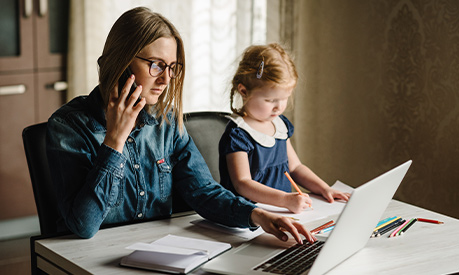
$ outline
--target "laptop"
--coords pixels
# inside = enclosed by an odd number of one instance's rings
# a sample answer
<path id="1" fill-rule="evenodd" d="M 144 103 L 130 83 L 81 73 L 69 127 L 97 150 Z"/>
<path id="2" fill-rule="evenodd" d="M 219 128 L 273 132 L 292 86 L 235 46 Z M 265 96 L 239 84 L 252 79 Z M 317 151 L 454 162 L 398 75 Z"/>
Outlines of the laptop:
<path id="1" fill-rule="evenodd" d="M 407 172 L 412 162 L 410 160 L 360 186 L 354 190 L 350 199 L 337 220 L 334 228 L 325 242 L 316 242 L 320 247 L 313 253 L 308 254 L 316 254 L 307 270 L 297 269 L 289 272 L 278 269 L 271 271 L 277 274 L 324 274 L 354 254 L 366 245 L 373 231 Z M 272 274 L 260 268 L 270 266 L 281 256 L 293 248 L 282 248 L 281 242 L 274 238 L 268 238 L 263 235 L 223 254 L 206 263 L 201 268 L 205 271 L 218 274 L 232 274 L 251 275 Z M 290 255 L 280 261 L 287 261 L 294 256 Z M 266 240 L 260 241 L 259 237 L 265 237 Z M 297 262 L 303 263 L 307 260 L 301 260 Z M 293 245 L 297 247 L 302 245 Z"/>

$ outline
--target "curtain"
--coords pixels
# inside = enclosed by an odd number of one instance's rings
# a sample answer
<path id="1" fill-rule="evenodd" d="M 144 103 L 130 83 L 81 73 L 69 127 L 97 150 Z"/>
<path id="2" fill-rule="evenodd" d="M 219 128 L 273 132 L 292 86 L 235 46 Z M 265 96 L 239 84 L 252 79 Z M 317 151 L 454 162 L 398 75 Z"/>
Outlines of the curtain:
<path id="1" fill-rule="evenodd" d="M 187 65 L 183 99 L 185 112 L 198 111 L 230 111 L 229 104 L 229 97 L 230 83 L 243 50 L 251 44 L 262 44 L 266 42 L 266 0 L 192 0 L 188 1 L 178 0 L 161 1 L 155 0 L 100 0 L 96 1 L 88 0 L 72 0 L 71 5 L 69 50 L 68 63 L 68 100 L 83 94 L 87 94 L 98 84 L 97 59 L 101 54 L 105 40 L 112 25 L 121 14 L 136 6 L 145 6 L 166 16 L 177 28 L 181 34 L 185 47 Z"/>
<path id="2" fill-rule="evenodd" d="M 332 0 L 310 1 L 295 0 L 296 27 L 294 36 L 297 68 L 300 75 L 300 81 L 295 93 L 295 107 L 293 113 L 295 125 L 295 149 L 304 163 L 330 184 L 338 179 L 355 187 L 409 159 L 413 159 L 413 164 L 395 195 L 396 199 L 459 218 L 459 169 L 459 148 L 457 141 L 459 134 L 459 78 L 457 71 L 459 60 L 459 1 L 401 1 L 359 0 L 337 1 Z"/>

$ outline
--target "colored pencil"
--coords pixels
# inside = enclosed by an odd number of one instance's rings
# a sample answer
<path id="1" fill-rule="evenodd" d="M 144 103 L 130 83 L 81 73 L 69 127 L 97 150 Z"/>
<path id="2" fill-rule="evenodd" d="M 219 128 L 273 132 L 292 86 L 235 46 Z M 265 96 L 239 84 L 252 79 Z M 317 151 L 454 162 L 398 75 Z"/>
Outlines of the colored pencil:
<path id="1" fill-rule="evenodd" d="M 299 188 L 292 178 L 291 177 L 287 171 L 284 172 L 284 173 L 288 179 L 291 183 L 292 185 L 300 195 L 303 195 L 303 193 Z"/>
<path id="2" fill-rule="evenodd" d="M 322 234 L 330 231 L 336 226 L 332 225 L 334 226 L 331 226 L 327 228 L 323 229 L 319 232 L 316 234 Z"/>
<path id="3" fill-rule="evenodd" d="M 379 230 L 376 236 L 374 237 L 379 237 L 396 228 L 405 222 L 405 220 L 401 219 L 394 222 L 394 223 L 388 226 L 383 229 Z"/>
<path id="4" fill-rule="evenodd" d="M 398 230 L 398 233 L 397 231 L 396 236 L 400 236 L 402 231 L 408 226 L 409 223 L 410 225 L 411 220 L 412 219 L 408 220 L 406 221 L 408 222 L 405 222 L 400 230 Z"/>
<path id="5" fill-rule="evenodd" d="M 389 236 L 390 237 L 395 237 L 398 232 L 409 222 L 407 219 L 406 221 L 392 232 Z"/>
<path id="6" fill-rule="evenodd" d="M 393 216 L 395 217 L 389 217 L 378 222 L 379 223 L 375 226 L 377 227 L 384 223 L 386 223 L 388 221 L 393 219 L 397 217 L 398 216 Z"/>
<path id="7" fill-rule="evenodd" d="M 332 220 L 312 230 L 311 231 L 312 234 L 316 234 L 322 230 L 329 227 L 334 225 L 334 221 Z"/>
<path id="8" fill-rule="evenodd" d="M 304 195 L 304 194 L 300 189 L 295 182 L 291 177 L 287 171 L 284 172 L 284 173 L 292 185 L 300 195 Z M 310 204 L 308 204 L 311 209 L 312 207 L 312 205 Z"/>
<path id="9" fill-rule="evenodd" d="M 409 223 L 401 230 L 400 235 L 405 233 L 417 220 L 418 219 L 415 218 L 411 219 Z"/>
<path id="10" fill-rule="evenodd" d="M 401 219 L 401 217 L 396 217 L 378 226 L 374 229 L 374 233 L 375 232 L 387 225 L 390 224 L 395 221 L 399 219 Z"/>
<path id="11" fill-rule="evenodd" d="M 381 232 L 390 227 L 392 229 L 394 224 L 399 224 L 397 223 L 403 219 L 399 217 L 395 218 L 397 219 L 391 220 L 391 221 L 384 224 L 380 227 L 378 227 L 378 229 L 374 231 L 372 237 L 377 237 L 381 235 Z"/>
<path id="12" fill-rule="evenodd" d="M 432 223 L 438 224 L 442 224 L 445 223 L 440 221 L 428 219 L 422 218 L 417 218 L 418 221 Z"/>

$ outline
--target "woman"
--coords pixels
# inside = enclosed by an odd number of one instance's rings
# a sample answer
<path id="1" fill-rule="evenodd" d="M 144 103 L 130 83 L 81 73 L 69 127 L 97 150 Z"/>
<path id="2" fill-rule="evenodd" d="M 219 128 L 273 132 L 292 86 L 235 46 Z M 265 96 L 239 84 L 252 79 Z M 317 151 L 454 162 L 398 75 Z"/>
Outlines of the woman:
<path id="1" fill-rule="evenodd" d="M 173 25 L 165 18 L 145 8 L 135 8 L 123 14 L 114 24 L 107 38 L 103 53 L 99 60 L 99 85 L 87 96 L 77 97 L 54 113 L 48 121 L 47 148 L 50 168 L 57 195 L 60 212 L 63 218 L 59 225 L 62 230 L 68 229 L 83 238 L 91 238 L 104 225 L 170 216 L 172 209 L 172 188 L 181 194 L 188 204 L 202 216 L 216 222 L 231 226 L 254 228 L 259 225 L 266 231 L 285 241 L 289 238 L 282 230 L 288 230 L 298 243 L 302 242 L 299 234 L 303 234 L 310 243 L 315 239 L 304 227 L 288 218 L 264 211 L 242 198 L 234 195 L 214 181 L 203 159 L 183 125 L 182 116 L 182 92 L 184 76 L 185 59 L 182 39 Z M 133 72 L 119 91 L 118 81 L 124 71 L 129 68 Z M 135 81 L 137 88 L 129 94 Z"/>

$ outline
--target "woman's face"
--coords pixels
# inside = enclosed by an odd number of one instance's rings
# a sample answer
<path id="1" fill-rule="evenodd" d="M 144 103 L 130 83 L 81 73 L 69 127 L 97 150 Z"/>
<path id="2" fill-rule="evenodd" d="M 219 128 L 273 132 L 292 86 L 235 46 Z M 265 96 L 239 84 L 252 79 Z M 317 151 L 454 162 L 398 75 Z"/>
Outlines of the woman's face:
<path id="1" fill-rule="evenodd" d="M 135 58 L 130 65 L 131 70 L 135 76 L 135 83 L 138 85 L 142 85 L 142 91 L 141 96 L 146 99 L 146 104 L 156 104 L 160 95 L 162 94 L 171 79 L 169 73 L 169 68 L 168 66 L 161 75 L 154 77 L 150 75 L 150 70 L 151 62 L 137 58 Z M 169 65 L 177 61 L 176 52 L 177 54 L 177 45 L 175 39 L 170 37 L 163 37 L 156 40 L 152 43 L 143 48 L 137 56 L 144 59 L 160 61 L 164 62 Z"/>

